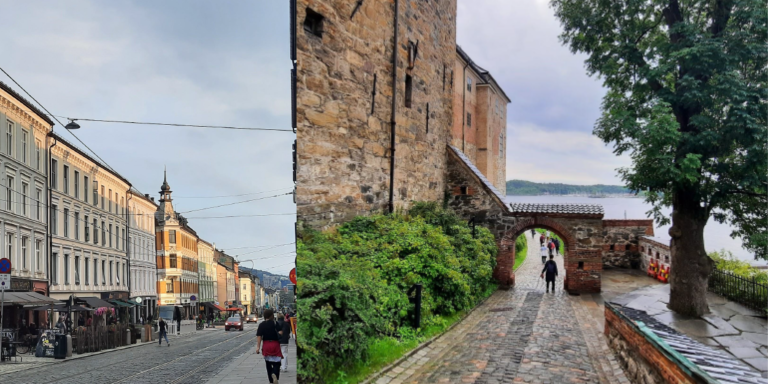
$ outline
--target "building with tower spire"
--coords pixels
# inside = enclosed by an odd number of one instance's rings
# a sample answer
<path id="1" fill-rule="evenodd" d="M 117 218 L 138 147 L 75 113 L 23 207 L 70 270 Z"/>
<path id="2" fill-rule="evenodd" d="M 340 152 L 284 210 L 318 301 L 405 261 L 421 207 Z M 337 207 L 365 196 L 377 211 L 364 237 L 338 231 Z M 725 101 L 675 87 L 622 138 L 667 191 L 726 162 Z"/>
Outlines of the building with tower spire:
<path id="1" fill-rule="evenodd" d="M 155 214 L 157 289 L 160 306 L 180 306 L 183 319 L 199 314 L 197 305 L 199 288 L 198 246 L 199 238 L 195 231 L 189 226 L 185 218 L 174 210 L 172 202 L 172 191 L 167 179 L 167 172 L 164 171 L 164 180 L 161 187 L 159 205 Z"/>

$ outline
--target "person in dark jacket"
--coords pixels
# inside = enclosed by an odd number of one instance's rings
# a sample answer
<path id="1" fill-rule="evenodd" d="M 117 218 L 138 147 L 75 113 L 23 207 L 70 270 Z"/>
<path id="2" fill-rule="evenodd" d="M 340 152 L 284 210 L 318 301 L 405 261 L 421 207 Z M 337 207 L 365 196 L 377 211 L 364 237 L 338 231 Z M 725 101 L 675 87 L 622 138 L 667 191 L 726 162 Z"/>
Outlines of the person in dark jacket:
<path id="1" fill-rule="evenodd" d="M 159 339 L 159 346 L 161 346 L 163 337 L 164 337 L 168 346 L 170 346 L 170 344 L 167 335 L 167 324 L 161 316 L 158 323 L 159 331 L 158 341 Z"/>
<path id="2" fill-rule="evenodd" d="M 280 335 L 280 346 L 283 357 L 281 363 L 281 369 L 283 372 L 287 372 L 288 360 L 288 355 L 287 357 L 289 341 L 291 337 L 291 327 L 289 321 L 287 321 L 282 314 L 278 314 L 278 325 L 282 332 Z"/>
<path id="3" fill-rule="evenodd" d="M 274 318 L 274 313 L 272 309 L 266 309 L 264 312 L 264 321 L 258 325 L 256 336 L 257 336 L 256 354 L 262 354 L 265 360 L 269 382 L 275 384 L 279 384 L 280 367 L 283 356 L 280 346 L 280 340 L 282 332 Z"/>
<path id="4" fill-rule="evenodd" d="M 555 279 L 558 274 L 557 265 L 554 260 L 554 256 L 550 254 L 549 259 L 545 264 L 540 277 L 544 278 L 546 274 L 545 282 L 546 281 L 547 292 L 549 292 L 549 288 L 550 282 L 552 285 L 552 293 L 555 289 Z"/>

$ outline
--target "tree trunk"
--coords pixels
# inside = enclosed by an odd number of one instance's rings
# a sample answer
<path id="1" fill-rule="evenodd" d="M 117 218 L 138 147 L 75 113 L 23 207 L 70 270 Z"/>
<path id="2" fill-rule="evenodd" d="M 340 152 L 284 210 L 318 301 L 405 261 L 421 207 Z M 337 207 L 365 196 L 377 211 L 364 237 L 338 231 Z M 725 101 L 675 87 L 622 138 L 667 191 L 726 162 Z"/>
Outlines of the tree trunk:
<path id="1" fill-rule="evenodd" d="M 700 316 L 709 312 L 706 296 L 708 284 L 708 278 L 714 266 L 713 262 L 705 252 L 703 232 L 708 219 L 708 213 L 692 193 L 676 192 L 673 199 L 672 226 L 669 231 L 671 239 L 670 297 L 668 308 L 680 314 L 690 316 Z"/>

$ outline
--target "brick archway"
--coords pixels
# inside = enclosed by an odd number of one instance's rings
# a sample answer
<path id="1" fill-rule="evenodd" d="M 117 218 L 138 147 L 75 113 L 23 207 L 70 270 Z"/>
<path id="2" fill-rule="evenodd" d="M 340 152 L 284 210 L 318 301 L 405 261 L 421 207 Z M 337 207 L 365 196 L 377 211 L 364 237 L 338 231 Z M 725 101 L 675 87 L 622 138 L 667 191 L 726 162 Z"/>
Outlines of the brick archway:
<path id="1" fill-rule="evenodd" d="M 576 238 L 567 227 L 567 224 L 552 218 L 534 216 L 521 219 L 505 233 L 498 243 L 500 252 L 497 258 L 497 266 L 493 276 L 504 286 L 513 286 L 515 281 L 515 273 L 512 269 L 514 266 L 516 257 L 515 244 L 517 238 L 529 230 L 539 228 L 548 230 L 559 236 L 564 242 L 564 255 L 565 275 L 564 288 L 570 292 L 600 292 L 599 275 L 597 279 L 597 284 L 584 284 L 581 278 L 585 277 L 581 272 L 585 267 L 584 261 L 580 259 L 574 261 L 571 255 L 575 249 L 577 243 Z M 602 259 L 598 255 L 597 260 L 601 266 L 593 264 L 587 265 L 592 271 L 598 273 L 602 271 Z M 576 255 L 583 255 L 583 252 L 577 252 Z M 575 273 L 574 279 L 569 278 Z"/>

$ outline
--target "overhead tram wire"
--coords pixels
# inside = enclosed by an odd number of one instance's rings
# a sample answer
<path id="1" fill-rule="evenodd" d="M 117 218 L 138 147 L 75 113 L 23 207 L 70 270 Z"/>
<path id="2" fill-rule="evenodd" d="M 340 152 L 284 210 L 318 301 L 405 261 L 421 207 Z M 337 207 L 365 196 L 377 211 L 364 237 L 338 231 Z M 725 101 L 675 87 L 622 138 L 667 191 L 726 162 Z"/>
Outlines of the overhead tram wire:
<path id="1" fill-rule="evenodd" d="M 287 190 L 292 190 L 296 187 L 290 186 L 292 187 L 285 187 L 266 191 L 249 193 L 232 195 L 210 196 L 204 197 L 206 196 L 174 196 L 173 199 L 185 199 L 183 198 L 192 199 L 194 198 L 199 199 L 210 199 L 215 198 L 236 197 L 261 194 L 278 191 Z"/>
<path id="2" fill-rule="evenodd" d="M 294 132 L 292 129 L 267 128 L 259 127 L 244 127 L 224 126 L 202 125 L 171 123 L 141 122 L 118 120 L 95 119 L 83 118 L 73 118 L 62 116 L 58 116 L 59 117 L 68 119 L 74 121 L 83 121 L 96 122 L 113 123 L 124 124 L 145 125 L 164 126 L 181 127 L 203 128 L 212 129 L 219 129 L 242 130 L 261 131 Z M 57 117 L 51 114 L 49 111 L 50 116 Z"/>
<path id="3" fill-rule="evenodd" d="M 66 126 L 60 122 L 56 116 L 52 114 L 36 99 L 9 74 L 0 66 L 0 70 L 10 79 L 44 110 L 51 116 L 63 127 Z M 70 130 L 66 129 L 64 130 L 68 132 L 84 146 L 109 169 L 114 172 L 117 172 L 94 151 Z"/>
<path id="4" fill-rule="evenodd" d="M 236 202 L 225 204 L 214 206 L 203 208 L 191 210 L 183 212 L 178 212 L 183 214 L 205 210 L 222 207 L 245 203 L 253 201 L 261 200 L 283 196 L 290 195 L 294 192 L 290 192 L 266 197 L 252 199 Z"/>
<path id="5" fill-rule="evenodd" d="M 261 252 L 275 248 L 291 245 L 295 244 L 295 242 L 291 242 L 289 243 L 281 244 L 272 246 L 264 249 L 254 250 L 256 251 L 251 251 L 237 255 L 235 255 L 235 257 L 239 257 L 250 254 Z M 296 251 L 291 251 L 294 252 Z"/>

